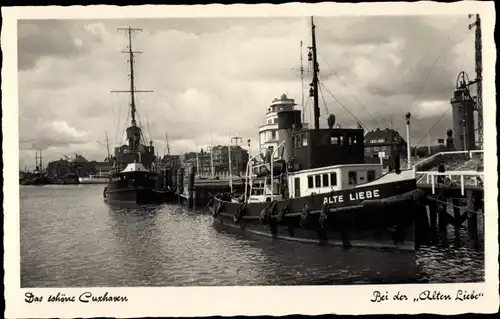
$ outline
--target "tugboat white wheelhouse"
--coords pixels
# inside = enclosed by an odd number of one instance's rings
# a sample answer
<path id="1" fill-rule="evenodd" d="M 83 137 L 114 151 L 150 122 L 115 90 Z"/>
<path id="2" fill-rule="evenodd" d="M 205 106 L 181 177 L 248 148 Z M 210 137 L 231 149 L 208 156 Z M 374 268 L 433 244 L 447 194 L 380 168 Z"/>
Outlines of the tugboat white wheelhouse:
<path id="1" fill-rule="evenodd" d="M 418 190 L 414 170 L 400 170 L 398 157 L 396 153 L 395 171 L 382 174 L 382 164 L 364 163 L 364 132 L 362 128 L 334 128 L 335 116 L 329 115 L 327 128 L 319 129 L 318 84 L 318 66 L 316 55 L 315 26 L 312 22 L 312 49 L 313 78 L 310 91 L 314 99 L 314 129 L 303 128 L 300 109 L 278 111 L 278 135 L 279 145 L 259 163 L 254 164 L 259 156 L 255 156 L 248 164 L 244 196 L 238 200 L 222 195 L 216 195 L 209 205 L 215 223 L 274 238 L 333 245 L 393 248 L 413 251 L 416 247 L 415 224 L 425 211 L 426 196 L 423 191 Z"/>

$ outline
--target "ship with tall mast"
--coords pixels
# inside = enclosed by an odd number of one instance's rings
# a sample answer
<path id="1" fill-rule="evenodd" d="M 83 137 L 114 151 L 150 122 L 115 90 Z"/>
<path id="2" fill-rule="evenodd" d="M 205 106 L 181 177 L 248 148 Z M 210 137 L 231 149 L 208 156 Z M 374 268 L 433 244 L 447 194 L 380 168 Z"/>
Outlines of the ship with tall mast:
<path id="1" fill-rule="evenodd" d="M 126 93 L 130 94 L 130 115 L 131 121 L 130 126 L 126 128 L 126 136 L 127 144 L 115 148 L 112 173 L 110 181 L 104 190 L 103 196 L 106 201 L 112 203 L 123 203 L 148 204 L 156 201 L 157 195 L 154 188 L 158 177 L 157 173 L 153 171 L 154 167 L 155 157 L 153 142 L 147 143 L 141 128 L 137 122 L 136 93 L 147 92 L 152 92 L 152 90 L 137 90 L 135 86 L 134 59 L 136 54 L 141 52 L 132 50 L 132 32 L 143 30 L 129 27 L 127 28 L 118 28 L 119 31 L 126 31 L 128 36 L 128 45 L 127 50 L 122 52 L 128 54 L 130 86 L 129 90 L 111 91 L 117 93 Z"/>
<path id="2" fill-rule="evenodd" d="M 209 205 L 215 224 L 277 239 L 307 242 L 347 247 L 358 246 L 391 248 L 414 251 L 418 245 L 415 236 L 415 225 L 425 212 L 425 193 L 417 189 L 414 170 L 401 170 L 398 159 L 399 155 L 395 154 L 395 171 L 383 173 L 381 163 L 364 163 L 364 128 L 343 128 L 335 126 L 335 116 L 331 113 L 328 118 L 328 128 L 320 128 L 319 90 L 319 65 L 317 61 L 316 42 L 314 19 L 311 17 L 311 36 L 312 44 L 308 56 L 312 64 L 313 76 L 309 94 L 313 99 L 314 128 L 304 127 L 300 110 L 290 107 L 277 111 L 277 146 L 272 145 L 272 150 L 264 149 L 267 155 L 259 162 L 260 152 L 248 161 L 244 196 L 237 199 L 227 194 L 216 195 Z"/>

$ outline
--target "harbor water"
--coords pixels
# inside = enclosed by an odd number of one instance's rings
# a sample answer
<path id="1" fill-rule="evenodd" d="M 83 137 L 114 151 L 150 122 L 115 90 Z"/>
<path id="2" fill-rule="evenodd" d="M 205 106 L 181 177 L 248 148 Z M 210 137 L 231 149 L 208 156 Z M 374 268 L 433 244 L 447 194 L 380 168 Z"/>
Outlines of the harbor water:
<path id="1" fill-rule="evenodd" d="M 167 204 L 135 208 L 108 206 L 102 199 L 103 185 L 48 185 L 44 186 L 20 186 L 21 287 L 174 286 L 253 285 L 296 285 L 414 283 L 473 282 L 484 281 L 484 252 L 481 246 L 473 248 L 467 242 L 466 228 L 460 231 L 461 242 L 458 248 L 451 226 L 447 235 L 435 245 L 421 248 L 417 253 L 412 253 L 363 248 L 343 249 L 339 247 L 323 247 L 318 245 L 274 240 L 267 238 L 244 235 L 223 230 L 212 224 L 212 219 L 204 207 L 194 211 L 180 206 Z"/>

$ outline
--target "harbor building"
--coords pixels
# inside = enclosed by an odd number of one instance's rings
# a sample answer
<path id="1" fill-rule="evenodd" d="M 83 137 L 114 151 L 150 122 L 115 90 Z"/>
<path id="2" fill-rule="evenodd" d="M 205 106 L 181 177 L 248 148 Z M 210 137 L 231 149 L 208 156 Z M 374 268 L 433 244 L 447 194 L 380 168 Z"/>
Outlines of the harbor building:
<path id="1" fill-rule="evenodd" d="M 295 110 L 296 105 L 295 100 L 287 97 L 286 94 L 282 94 L 280 98 L 275 98 L 271 104 L 268 108 L 268 112 L 266 113 L 265 118 L 266 123 L 258 128 L 259 138 L 259 149 L 267 148 L 271 154 L 278 146 L 279 144 L 278 127 L 278 112 L 283 111 L 291 111 Z M 308 123 L 302 123 L 302 128 L 307 129 L 308 127 Z M 274 157 L 277 158 L 279 157 L 278 151 Z"/>
<path id="2" fill-rule="evenodd" d="M 212 151 L 214 170 L 216 173 L 229 171 L 229 150 L 228 146 L 224 145 L 217 145 L 212 148 Z M 248 150 L 244 149 L 238 145 L 231 145 L 231 160 L 232 172 L 244 172 L 249 159 L 249 155 Z M 210 154 L 208 158 L 210 161 Z"/>
<path id="3" fill-rule="evenodd" d="M 79 176 L 87 176 L 91 174 L 95 174 L 100 172 L 103 174 L 107 174 L 111 172 L 113 164 L 111 162 L 107 161 L 100 162 L 96 161 L 88 161 L 85 157 L 80 154 L 76 153 L 74 158 L 70 160 L 68 159 L 60 159 L 56 161 L 52 161 L 47 164 L 47 175 L 53 177 L 61 177 L 65 176 L 69 174 L 76 174 Z"/>
<path id="4" fill-rule="evenodd" d="M 109 161 L 101 161 L 103 162 L 97 161 L 91 161 L 90 163 L 93 167 L 93 174 L 106 175 L 108 175 L 112 173 L 113 163 Z"/>
<path id="5" fill-rule="evenodd" d="M 211 175 L 212 169 L 212 163 L 213 161 L 214 174 L 225 173 L 229 173 L 229 147 L 225 145 L 218 145 L 212 147 L 211 151 L 212 153 L 201 150 L 198 154 L 195 152 L 191 152 L 181 155 L 180 160 L 184 168 L 188 170 L 193 167 L 195 167 L 197 172 L 202 175 L 208 176 Z M 231 169 L 234 174 L 244 172 L 249 159 L 249 154 L 247 150 L 238 145 L 231 145 Z"/>
<path id="6" fill-rule="evenodd" d="M 175 155 L 165 154 L 161 160 L 161 164 L 162 164 L 166 167 L 173 168 L 178 166 L 180 162 L 180 157 L 179 155 Z"/>
<path id="7" fill-rule="evenodd" d="M 380 162 L 380 154 L 385 162 L 389 160 L 389 157 L 395 149 L 395 148 L 399 146 L 400 156 L 405 158 L 407 153 L 406 152 L 407 143 L 400 135 L 397 131 L 387 128 L 383 130 L 378 128 L 375 130 L 373 130 L 365 134 L 364 139 L 364 153 L 365 159 L 375 162 L 375 161 Z"/>
<path id="8" fill-rule="evenodd" d="M 61 158 L 61 159 L 56 161 L 52 161 L 47 164 L 47 175 L 53 177 L 55 177 L 64 176 L 72 172 L 71 171 L 70 162 L 67 160 Z"/>

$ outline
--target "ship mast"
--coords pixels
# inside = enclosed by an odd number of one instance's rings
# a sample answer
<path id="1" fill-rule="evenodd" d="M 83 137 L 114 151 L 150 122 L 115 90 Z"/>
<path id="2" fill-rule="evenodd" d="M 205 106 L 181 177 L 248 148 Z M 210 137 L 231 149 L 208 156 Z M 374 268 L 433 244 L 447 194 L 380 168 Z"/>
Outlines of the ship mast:
<path id="1" fill-rule="evenodd" d="M 313 67 L 313 77 L 312 82 L 310 85 L 310 94 L 314 99 L 314 128 L 319 130 L 319 122 L 320 112 L 319 108 L 318 87 L 318 81 L 319 65 L 317 61 L 316 41 L 314 20 L 311 16 L 312 42 L 312 47 L 309 47 L 309 52 L 308 57 L 309 61 L 312 61 Z"/>
<path id="2" fill-rule="evenodd" d="M 304 42 L 300 41 L 300 64 L 301 84 L 301 95 L 302 115 L 302 121 L 304 124 L 305 120 L 305 116 L 304 97 L 304 76 L 303 57 L 303 53 L 302 46 L 303 48 L 303 43 Z"/>
<path id="3" fill-rule="evenodd" d="M 112 162 L 112 160 L 110 154 L 109 145 L 109 141 L 107 131 L 106 133 L 106 141 L 105 139 L 106 143 L 107 155 L 108 161 Z"/>
<path id="4" fill-rule="evenodd" d="M 110 92 L 117 93 L 130 93 L 130 107 L 131 123 L 131 127 L 137 128 L 136 116 L 136 112 L 135 93 L 146 93 L 153 92 L 153 90 L 138 90 L 135 88 L 134 59 L 136 54 L 143 53 L 140 51 L 133 51 L 132 44 L 132 32 L 137 31 L 142 32 L 142 29 L 132 28 L 130 26 L 127 28 L 117 28 L 118 31 L 126 31 L 128 34 L 128 42 L 129 44 L 126 51 L 121 51 L 121 53 L 126 53 L 129 57 L 128 61 L 130 69 L 130 90 L 113 90 Z M 131 138 L 135 138 L 135 136 L 128 136 L 129 140 Z M 134 141 L 131 145 L 135 145 L 138 141 Z M 139 133 L 136 129 L 135 133 L 140 135 L 140 131 Z"/>

